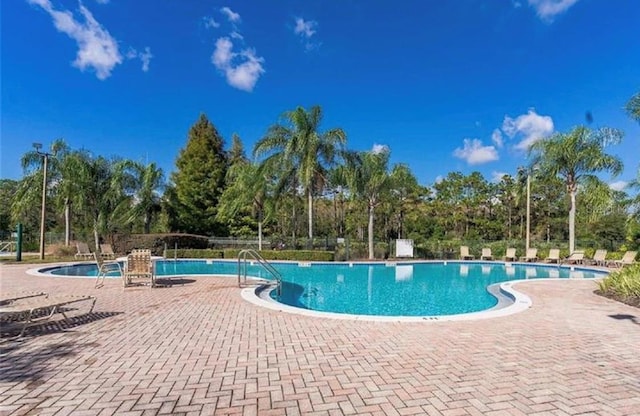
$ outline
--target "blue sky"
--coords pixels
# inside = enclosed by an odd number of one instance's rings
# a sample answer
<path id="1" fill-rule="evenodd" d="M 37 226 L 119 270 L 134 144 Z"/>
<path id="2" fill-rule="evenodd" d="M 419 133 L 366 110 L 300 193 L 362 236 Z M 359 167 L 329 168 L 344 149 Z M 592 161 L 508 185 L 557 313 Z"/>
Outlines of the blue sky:
<path id="1" fill-rule="evenodd" d="M 623 144 L 608 149 L 625 162 L 625 172 L 616 179 L 603 178 L 617 186 L 636 177 L 640 161 L 640 126 L 625 115 L 622 107 L 640 88 L 640 2 L 635 0 L 489 0 L 320 1 L 98 0 L 16 0 L 0 2 L 2 34 L 1 63 L 2 116 L 0 170 L 1 178 L 21 178 L 19 159 L 36 141 L 47 145 L 57 138 L 64 138 L 72 148 L 84 148 L 104 157 L 114 155 L 161 165 L 168 178 L 180 149 L 185 146 L 189 127 L 205 112 L 229 145 L 232 133 L 239 134 L 248 151 L 285 110 L 319 104 L 324 110 L 323 130 L 339 126 L 347 132 L 349 148 L 362 151 L 389 145 L 393 163 L 406 162 L 422 184 L 429 185 L 450 171 L 481 171 L 488 180 L 527 164 L 525 145 L 555 132 L 567 132 L 574 126 L 586 123 L 585 113 L 592 113 L 591 127 L 609 126 L 626 132 Z"/>

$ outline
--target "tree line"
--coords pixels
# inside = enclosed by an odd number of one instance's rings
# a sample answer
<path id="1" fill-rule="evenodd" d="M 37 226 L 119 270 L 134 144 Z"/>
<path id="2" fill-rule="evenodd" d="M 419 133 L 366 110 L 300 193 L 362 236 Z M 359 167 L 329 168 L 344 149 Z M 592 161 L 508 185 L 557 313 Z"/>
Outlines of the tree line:
<path id="1" fill-rule="evenodd" d="M 203 113 L 189 130 L 186 145 L 180 151 L 169 180 L 155 163 L 144 164 L 123 158 L 97 156 L 86 150 L 73 150 L 60 138 L 51 144 L 48 170 L 46 230 L 61 233 L 67 246 L 72 238 L 93 241 L 96 247 L 103 238 L 112 234 L 178 232 L 221 237 L 226 236 L 259 239 L 268 236 L 271 241 L 288 241 L 293 245 L 312 245 L 315 238 L 346 238 L 367 243 L 369 258 L 374 258 L 374 241 L 389 241 L 396 238 L 411 238 L 418 244 L 431 240 L 505 240 L 525 238 L 527 184 L 530 180 L 531 238 L 540 241 L 566 241 L 573 252 L 576 239 L 590 239 L 599 244 L 624 241 L 632 247 L 640 246 L 640 197 L 612 189 L 597 177 L 599 173 L 619 174 L 623 167 L 620 159 L 606 152 L 608 146 L 622 141 L 623 132 L 610 128 L 591 129 L 583 125 L 534 143 L 529 150 L 531 163 L 493 183 L 478 173 L 451 172 L 431 186 L 421 185 L 405 163 L 390 165 L 390 148 L 356 152 L 347 148 L 347 134 L 340 128 L 321 129 L 322 109 L 317 106 L 287 111 L 267 131 L 247 156 L 241 138 L 233 134 L 229 148 L 211 121 Z M 16 180 L 0 179 L 0 232 L 10 233 L 18 222 L 24 224 L 29 241 L 37 240 L 42 186 L 42 155 L 33 150 L 22 156 L 23 178 Z M 640 93 L 633 96 L 625 108 L 630 116 L 640 123 Z M 640 186 L 640 168 L 631 188 Z"/>

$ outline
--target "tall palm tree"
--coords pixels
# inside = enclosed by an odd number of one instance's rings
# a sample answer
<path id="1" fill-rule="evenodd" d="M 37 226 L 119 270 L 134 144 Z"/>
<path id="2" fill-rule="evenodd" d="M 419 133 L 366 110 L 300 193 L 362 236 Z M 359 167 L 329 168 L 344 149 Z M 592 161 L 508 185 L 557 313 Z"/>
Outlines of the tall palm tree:
<path id="1" fill-rule="evenodd" d="M 75 175 L 73 171 L 69 166 L 69 157 L 72 152 L 69 147 L 63 139 L 57 139 L 50 145 L 50 152 L 48 162 L 48 192 L 51 193 L 57 206 L 63 208 L 65 223 L 65 245 L 70 245 L 71 225 L 71 210 L 73 195 L 78 191 L 75 181 Z M 42 173 L 40 167 L 43 156 L 34 150 L 24 154 L 21 160 L 22 167 L 26 174 L 36 174 L 41 177 Z M 36 193 L 36 187 L 30 190 Z"/>
<path id="2" fill-rule="evenodd" d="M 626 110 L 631 118 L 635 120 L 640 123 L 640 91 L 632 97 L 626 105 Z"/>
<path id="3" fill-rule="evenodd" d="M 283 122 L 270 127 L 266 135 L 255 144 L 253 155 L 259 157 L 268 156 L 264 162 L 273 167 L 278 167 L 282 172 L 280 183 L 289 182 L 294 175 L 306 196 L 308 208 L 308 236 L 311 241 L 313 237 L 313 197 L 326 183 L 326 169 L 333 163 L 337 153 L 346 143 L 346 134 L 342 129 L 336 128 L 323 132 L 319 131 L 322 115 L 321 107 L 315 105 L 308 111 L 299 106 L 293 111 L 286 112 L 283 116 Z"/>
<path id="4" fill-rule="evenodd" d="M 620 131 L 609 128 L 604 128 L 593 130 L 580 125 L 567 134 L 558 133 L 548 138 L 536 142 L 530 147 L 529 152 L 533 157 L 531 167 L 536 166 L 542 172 L 552 176 L 560 176 L 564 181 L 570 196 L 569 225 L 569 251 L 573 252 L 575 248 L 575 231 L 576 197 L 580 183 L 588 179 L 592 180 L 596 178 L 594 173 L 606 171 L 610 172 L 615 176 L 623 171 L 623 163 L 618 157 L 605 153 L 604 149 L 607 145 L 620 143 L 623 135 Z"/>
<path id="5" fill-rule="evenodd" d="M 390 154 L 389 149 L 378 152 L 369 152 L 353 153 L 347 156 L 348 182 L 351 195 L 352 198 L 361 198 L 365 200 L 367 204 L 368 216 L 368 233 L 369 259 L 374 259 L 374 230 L 375 208 L 380 204 L 383 194 L 387 191 L 391 181 L 388 169 L 388 165 Z"/>
<path id="6" fill-rule="evenodd" d="M 122 169 L 130 171 L 130 177 L 126 180 L 132 180 L 133 190 L 132 188 L 133 199 L 128 214 L 128 222 L 131 222 L 138 218 L 142 218 L 144 233 L 148 234 L 150 231 L 153 214 L 160 210 L 161 198 L 160 193 L 164 187 L 164 175 L 162 169 L 152 162 L 146 166 L 140 163 L 126 160 L 121 162 Z"/>

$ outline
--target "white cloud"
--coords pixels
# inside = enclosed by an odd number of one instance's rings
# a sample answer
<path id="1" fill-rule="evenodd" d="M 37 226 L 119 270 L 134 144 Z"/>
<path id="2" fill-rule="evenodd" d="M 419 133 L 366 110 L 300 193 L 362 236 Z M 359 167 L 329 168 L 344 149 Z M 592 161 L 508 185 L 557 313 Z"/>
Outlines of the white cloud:
<path id="1" fill-rule="evenodd" d="M 213 17 L 212 17 L 207 16 L 203 17 L 205 28 L 218 28 L 220 27 L 220 23 L 216 21 Z"/>
<path id="2" fill-rule="evenodd" d="M 502 130 L 508 137 L 513 138 L 518 136 L 522 139 L 514 146 L 516 150 L 525 151 L 534 143 L 552 134 L 554 130 L 553 119 L 549 116 L 541 116 L 536 113 L 534 109 L 530 109 L 527 114 L 520 115 L 514 119 L 506 115 L 502 125 Z"/>
<path id="3" fill-rule="evenodd" d="M 244 38 L 241 34 L 235 31 L 234 31 L 230 33 L 230 37 L 234 39 L 243 40 Z"/>
<path id="4" fill-rule="evenodd" d="M 320 43 L 311 41 L 312 36 L 316 35 L 318 23 L 312 20 L 306 21 L 302 18 L 298 17 L 295 20 L 294 34 L 298 35 L 302 40 L 306 50 L 309 51 L 316 49 L 320 47 Z"/>
<path id="5" fill-rule="evenodd" d="M 469 165 L 482 164 L 500 159 L 494 146 L 483 146 L 481 141 L 477 139 L 464 139 L 464 143 L 463 148 L 456 148 L 453 154 L 456 157 L 466 161 Z"/>
<path id="6" fill-rule="evenodd" d="M 491 175 L 492 179 L 490 180 L 494 183 L 498 183 L 501 182 L 503 177 L 510 174 L 506 173 L 508 172 L 493 171 Z"/>
<path id="7" fill-rule="evenodd" d="M 234 23 L 239 23 L 241 19 L 240 15 L 237 13 L 233 12 L 230 8 L 225 6 L 220 9 L 220 12 L 226 16 L 229 22 Z"/>
<path id="8" fill-rule="evenodd" d="M 441 183 L 444 179 L 445 178 L 441 175 L 437 175 L 434 182 L 436 184 Z"/>
<path id="9" fill-rule="evenodd" d="M 535 9 L 536 13 L 544 22 L 551 23 L 555 18 L 559 14 L 563 13 L 576 3 L 579 0 L 527 0 L 530 6 Z"/>
<path id="10" fill-rule="evenodd" d="M 97 2 L 95 3 L 102 4 L 107 4 L 111 1 L 109 0 L 94 0 Z"/>
<path id="11" fill-rule="evenodd" d="M 67 35 L 76 41 L 79 49 L 73 65 L 83 71 L 87 68 L 93 68 L 98 79 L 103 80 L 109 77 L 114 67 L 122 62 L 123 58 L 118 49 L 118 43 L 103 26 L 96 21 L 90 11 L 80 3 L 79 10 L 84 19 L 84 23 L 76 21 L 72 13 L 66 10 L 59 11 L 54 9 L 50 0 L 28 0 L 30 4 L 38 5 L 50 15 L 57 30 Z"/>
<path id="12" fill-rule="evenodd" d="M 492 133 L 491 139 L 494 144 L 499 148 L 503 148 L 503 138 L 502 133 L 499 129 L 495 129 Z"/>
<path id="13" fill-rule="evenodd" d="M 610 183 L 609 186 L 612 190 L 618 191 L 622 191 L 628 186 L 628 182 L 624 181 L 615 181 L 617 182 Z"/>
<path id="14" fill-rule="evenodd" d="M 246 49 L 238 53 L 233 52 L 233 44 L 230 39 L 226 37 L 221 37 L 216 42 L 216 46 L 211 59 L 216 68 L 224 73 L 228 84 L 243 91 L 251 92 L 260 76 L 265 72 L 262 65 L 264 59 L 255 55 L 255 51 L 251 49 Z"/>
<path id="15" fill-rule="evenodd" d="M 294 29 L 294 33 L 302 36 L 308 38 L 312 37 L 316 32 L 315 27 L 317 27 L 317 21 L 306 21 L 302 18 L 295 18 L 296 24 Z"/>
<path id="16" fill-rule="evenodd" d="M 153 56 L 150 51 L 150 47 L 145 47 L 144 52 L 140 52 L 133 48 L 130 48 L 126 55 L 126 59 L 132 59 L 139 58 L 142 63 L 142 72 L 148 72 L 149 68 L 150 61 Z"/>
<path id="17" fill-rule="evenodd" d="M 377 154 L 388 152 L 390 151 L 390 149 L 388 145 L 374 143 L 371 150 L 372 153 Z"/>

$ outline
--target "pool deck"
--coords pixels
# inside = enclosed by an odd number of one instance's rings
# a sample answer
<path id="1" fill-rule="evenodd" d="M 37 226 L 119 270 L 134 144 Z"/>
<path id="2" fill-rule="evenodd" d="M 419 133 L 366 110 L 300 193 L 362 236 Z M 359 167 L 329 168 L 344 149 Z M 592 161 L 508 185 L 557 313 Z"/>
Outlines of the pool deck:
<path id="1" fill-rule="evenodd" d="M 96 295 L 96 307 L 92 315 L 81 314 L 69 322 L 51 323 L 28 329 L 23 339 L 3 340 L 0 358 L 0 415 L 197 415 L 220 414 L 270 415 L 603 415 L 640 415 L 640 310 L 593 294 L 595 281 L 578 279 L 516 284 L 515 288 L 532 298 L 532 307 L 518 314 L 474 321 L 382 322 L 341 320 L 304 316 L 266 309 L 243 300 L 233 278 L 196 277 L 168 288 L 122 288 L 120 279 L 110 279 L 102 289 L 93 289 L 94 280 L 30 276 L 25 273 L 30 266 L 1 264 L 0 289 L 3 293 L 22 291 Z"/>

